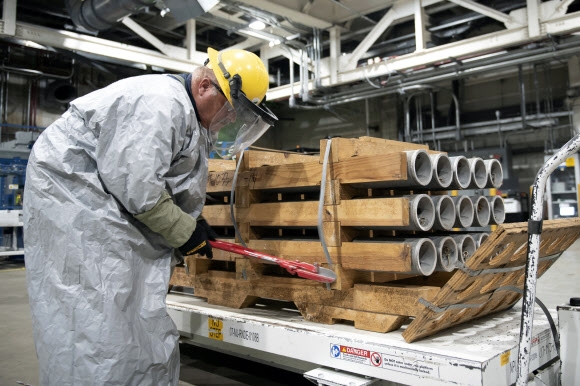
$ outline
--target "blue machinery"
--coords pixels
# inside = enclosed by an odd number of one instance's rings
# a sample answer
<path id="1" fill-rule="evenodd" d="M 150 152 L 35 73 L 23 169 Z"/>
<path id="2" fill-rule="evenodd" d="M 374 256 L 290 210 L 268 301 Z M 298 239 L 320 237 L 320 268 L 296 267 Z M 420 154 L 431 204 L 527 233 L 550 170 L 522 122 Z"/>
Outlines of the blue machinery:
<path id="1" fill-rule="evenodd" d="M 0 210 L 9 210 L 22 209 L 22 194 L 24 187 L 27 160 L 18 158 L 6 159 L 0 158 Z"/>
<path id="2" fill-rule="evenodd" d="M 5 221 L 0 221 L 0 249 L 1 255 L 12 255 L 11 251 L 23 249 L 22 232 L 22 226 L 14 226 L 12 217 L 18 217 L 21 212 L 27 160 L 16 157 L 14 158 L 0 158 L 0 214 Z M 22 254 L 20 252 L 14 254 Z"/>

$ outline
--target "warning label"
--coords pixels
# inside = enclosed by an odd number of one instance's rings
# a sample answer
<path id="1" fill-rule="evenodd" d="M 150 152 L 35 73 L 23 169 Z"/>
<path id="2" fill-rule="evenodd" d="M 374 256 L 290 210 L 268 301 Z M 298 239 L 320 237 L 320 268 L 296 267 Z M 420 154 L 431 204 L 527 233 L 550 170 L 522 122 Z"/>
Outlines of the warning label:
<path id="1" fill-rule="evenodd" d="M 413 374 L 428 375 L 434 375 L 438 376 L 439 366 L 434 365 L 423 361 L 419 361 L 413 358 L 397 357 L 383 354 L 383 367 L 396 371 Z"/>
<path id="2" fill-rule="evenodd" d="M 334 358 L 345 360 L 362 364 L 366 364 L 370 365 L 370 360 L 371 352 L 358 348 L 340 345 L 331 345 L 331 356 Z"/>
<path id="3" fill-rule="evenodd" d="M 394 355 L 370 351 L 354 347 L 346 346 L 335 344 L 331 344 L 330 350 L 330 354 L 332 358 L 353 362 L 390 370 L 412 374 L 424 375 L 439 376 L 439 364 L 433 362 L 428 360 L 413 357 L 413 355 L 393 352 Z"/>

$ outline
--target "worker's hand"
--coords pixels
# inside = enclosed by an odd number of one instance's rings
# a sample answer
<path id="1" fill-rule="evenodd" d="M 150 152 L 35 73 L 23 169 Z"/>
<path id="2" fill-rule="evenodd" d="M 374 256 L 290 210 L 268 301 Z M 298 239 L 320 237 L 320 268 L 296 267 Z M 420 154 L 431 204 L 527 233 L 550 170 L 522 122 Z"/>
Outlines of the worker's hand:
<path id="1" fill-rule="evenodd" d="M 205 219 L 199 219 L 195 229 L 188 241 L 185 244 L 178 248 L 183 256 L 190 256 L 195 254 L 199 254 L 206 257 L 212 260 L 213 256 L 212 248 L 208 240 L 216 241 L 217 235 L 207 222 Z"/>

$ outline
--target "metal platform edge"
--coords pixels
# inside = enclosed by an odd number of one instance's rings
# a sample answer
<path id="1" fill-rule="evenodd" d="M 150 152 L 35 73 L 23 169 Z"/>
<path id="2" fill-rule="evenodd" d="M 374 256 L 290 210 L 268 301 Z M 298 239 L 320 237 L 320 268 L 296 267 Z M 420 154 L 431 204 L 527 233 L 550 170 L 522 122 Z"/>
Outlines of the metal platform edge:
<path id="1" fill-rule="evenodd" d="M 424 386 L 427 381 L 429 385 L 447 384 L 489 386 L 511 385 L 516 381 L 520 309 L 514 308 L 461 325 L 414 343 L 406 343 L 401 335 L 403 329 L 384 334 L 358 330 L 352 326 L 340 324 L 326 325 L 307 322 L 296 311 L 281 309 L 269 309 L 265 306 L 237 310 L 218 306 L 208 305 L 206 300 L 195 296 L 170 293 L 167 298 L 168 311 L 183 339 L 187 343 L 301 372 L 323 367 L 402 384 Z M 557 356 L 547 319 L 538 308 L 534 325 L 533 338 L 530 359 L 530 373 Z"/>

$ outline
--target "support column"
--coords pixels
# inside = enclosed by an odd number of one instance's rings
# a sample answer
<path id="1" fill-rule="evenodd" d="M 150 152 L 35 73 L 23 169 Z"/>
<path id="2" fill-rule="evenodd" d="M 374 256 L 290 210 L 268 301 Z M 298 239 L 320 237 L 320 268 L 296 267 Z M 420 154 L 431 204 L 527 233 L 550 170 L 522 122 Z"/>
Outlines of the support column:
<path id="1" fill-rule="evenodd" d="M 539 37 L 540 33 L 539 10 L 538 0 L 527 0 L 527 8 L 528 28 L 529 38 Z"/>
<path id="2" fill-rule="evenodd" d="M 330 83 L 335 84 L 338 82 L 339 62 L 341 54 L 341 44 L 340 39 L 341 35 L 339 27 L 335 26 L 329 29 L 330 37 L 330 67 L 329 65 L 330 73 Z"/>
<path id="3" fill-rule="evenodd" d="M 196 52 L 196 23 L 195 19 L 190 19 L 186 21 L 186 38 L 185 45 L 187 52 L 187 60 L 193 60 Z"/>
<path id="4" fill-rule="evenodd" d="M 428 33 L 426 29 L 425 22 L 426 18 L 422 4 L 422 0 L 415 0 L 415 8 L 414 12 L 415 30 L 416 52 L 421 51 L 427 48 Z"/>
<path id="5" fill-rule="evenodd" d="M 3 5 L 2 19 L 4 23 L 4 28 L 0 32 L 7 35 L 14 36 L 16 31 L 16 0 L 4 0 Z"/>
<path id="6" fill-rule="evenodd" d="M 568 65 L 569 83 L 570 91 L 573 92 L 574 97 L 570 98 L 571 117 L 574 129 L 574 131 L 576 134 L 580 133 L 580 60 L 579 56 L 573 56 L 568 60 Z"/>

